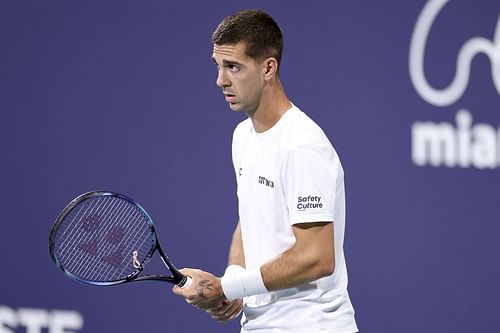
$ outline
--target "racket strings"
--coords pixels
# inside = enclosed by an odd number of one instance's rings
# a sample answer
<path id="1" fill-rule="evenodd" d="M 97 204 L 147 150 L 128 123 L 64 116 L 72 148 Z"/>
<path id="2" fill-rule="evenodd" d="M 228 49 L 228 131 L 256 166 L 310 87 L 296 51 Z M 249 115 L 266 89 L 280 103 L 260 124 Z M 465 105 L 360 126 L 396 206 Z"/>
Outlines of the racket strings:
<path id="1" fill-rule="evenodd" d="M 79 277 L 87 278 L 82 270 L 91 268 L 96 264 L 95 257 L 99 245 L 98 240 L 94 235 L 97 228 L 100 221 L 96 215 L 99 210 L 102 214 L 105 210 L 103 197 L 93 200 L 89 200 L 76 206 L 73 210 L 65 219 L 61 225 L 61 228 L 67 221 L 69 223 L 66 230 L 70 230 L 69 234 L 63 233 L 61 237 L 62 243 L 58 251 L 56 248 L 59 258 L 67 270 Z M 76 211 L 78 213 L 70 220 L 71 214 Z M 107 219 L 109 212 L 101 217 Z M 88 265 L 81 265 L 84 261 Z M 95 251 L 91 250 L 95 245 Z M 106 230 L 99 230 L 100 233 Z M 92 226 L 89 228 L 89 223 Z M 112 205 L 110 208 L 113 209 Z"/>
<path id="2" fill-rule="evenodd" d="M 64 240 L 59 251 L 59 257 L 61 261 L 65 262 L 65 268 L 69 271 L 78 276 L 84 276 L 81 271 L 86 268 L 92 268 L 94 261 L 90 259 L 95 256 L 100 245 L 99 240 L 94 234 L 98 230 L 93 230 L 99 222 L 96 214 L 99 211 L 104 212 L 106 208 L 101 204 L 105 203 L 102 197 L 89 202 L 87 207 L 83 204 L 74 208 L 80 208 L 78 212 L 68 226 L 67 230 L 71 228 L 71 232 L 64 238 L 64 233 L 60 238 Z M 117 209 L 112 205 L 106 214 L 102 215 L 102 219 L 108 219 L 112 209 Z M 88 228 L 89 220 L 93 221 L 94 228 Z M 76 256 L 75 253 L 78 249 L 83 250 L 80 256 Z M 87 261 L 88 265 L 84 266 L 79 263 Z M 97 232 L 106 232 L 106 225 L 103 229 Z M 81 232 L 81 227 L 87 232 Z M 82 214 L 79 213 L 85 210 Z M 94 206 L 91 205 L 95 202 Z M 69 216 L 65 219 L 68 220 Z"/>
<path id="3" fill-rule="evenodd" d="M 85 278 L 92 280 L 113 280 L 113 277 L 120 275 L 116 270 L 128 256 L 124 256 L 124 248 L 121 241 L 118 243 L 113 240 L 113 230 L 122 230 L 116 224 L 118 220 L 128 219 L 130 221 L 137 222 L 129 218 L 134 209 L 130 207 L 125 207 L 123 202 L 117 207 L 113 201 L 113 205 L 109 207 L 112 210 L 119 210 L 120 214 L 114 214 L 110 211 L 101 218 L 108 219 L 109 223 L 98 231 L 101 237 L 98 237 L 96 243 L 94 235 L 94 241 L 99 251 L 99 255 L 96 260 L 95 253 L 89 253 L 85 246 L 78 246 L 84 250 L 84 255 L 81 259 L 88 262 L 88 265 L 80 266 L 78 270 L 69 267 L 68 270 L 73 270 L 76 275 L 82 276 L 86 273 Z M 126 237 L 121 237 L 123 241 L 128 241 Z M 131 230 L 133 233 L 137 232 L 137 228 Z M 118 233 L 126 233 L 123 230 Z M 124 271 L 122 268 L 121 274 L 122 276 Z M 114 266 L 115 270 L 112 269 Z"/>
<path id="4" fill-rule="evenodd" d="M 138 243 L 142 241 L 140 248 L 143 248 L 143 253 L 151 248 L 150 231 L 141 227 L 143 217 L 139 214 L 135 214 L 135 220 L 133 214 L 136 213 L 133 208 L 128 212 L 128 216 L 122 216 L 121 218 L 130 219 L 134 228 L 127 233 L 125 237 L 117 237 L 122 239 L 119 243 L 115 244 L 108 239 L 104 241 L 103 260 L 99 261 L 97 268 L 91 276 L 92 279 L 97 279 L 98 272 L 105 270 L 105 266 L 110 265 L 117 269 L 115 270 L 107 270 L 107 274 L 100 278 L 105 281 L 114 280 L 116 276 L 121 277 L 125 277 L 138 269 L 137 267 L 133 266 L 132 257 L 133 252 L 136 251 L 139 253 L 138 248 Z M 125 251 L 126 243 L 131 245 L 126 248 L 130 248 L 132 250 Z M 144 248 L 145 242 L 149 247 Z"/>
<path id="5" fill-rule="evenodd" d="M 132 253 L 137 250 L 139 259 L 144 266 L 154 247 L 151 227 L 148 220 L 136 206 L 124 199 L 117 197 L 97 197 L 87 199 L 78 204 L 66 215 L 61 223 L 55 239 L 55 250 L 59 261 L 65 270 L 79 278 L 90 281 L 103 282 L 120 280 L 138 272 L 132 263 Z"/>
<path id="6" fill-rule="evenodd" d="M 58 232 L 58 238 L 65 240 L 71 239 L 74 237 L 73 233 L 78 229 L 74 226 L 78 226 L 74 220 L 81 220 L 84 216 L 88 216 L 92 214 L 94 209 L 102 200 L 98 199 L 99 200 L 94 200 L 88 205 L 81 204 L 77 206 L 73 209 L 70 214 L 74 214 L 74 216 L 72 220 L 68 222 L 69 218 L 69 214 L 65 219 L 65 222 L 60 225 Z M 66 250 L 65 246 L 72 244 L 68 242 L 63 242 L 60 247 L 61 250 Z M 93 201 L 95 203 L 94 208 L 92 205 Z M 85 234 L 81 233 L 82 238 Z M 68 229 L 70 233 L 67 235 Z M 77 210 L 76 214 L 73 213 Z M 90 214 L 88 211 L 90 208 Z"/>
<path id="7" fill-rule="evenodd" d="M 103 208 L 101 206 L 103 202 L 100 197 L 99 199 L 91 201 L 88 205 L 81 204 L 75 207 L 71 214 L 78 210 L 73 219 L 69 221 L 70 214 L 66 217 L 64 222 L 69 222 L 61 224 L 60 229 L 65 227 L 64 232 L 58 237 L 62 243 L 59 248 L 60 258 L 64 260 L 64 255 L 68 255 L 71 254 L 69 247 L 73 247 L 77 244 L 82 247 L 89 243 L 92 236 L 90 232 L 81 232 L 79 228 L 81 226 L 79 223 L 84 224 L 92 215 L 92 219 L 95 219 L 95 211 Z M 67 262 L 67 264 L 71 264 L 71 258 Z M 66 233 L 70 230 L 68 235 Z M 95 202 L 94 206 L 91 205 Z"/>
<path id="8" fill-rule="evenodd" d="M 93 239 L 97 239 L 96 243 L 95 243 L 101 254 L 100 259 L 92 262 L 92 265 L 86 266 L 81 266 L 82 269 L 88 270 L 88 278 L 91 280 L 109 280 L 109 275 L 100 277 L 99 274 L 103 273 L 106 268 L 106 264 L 116 266 L 115 262 L 119 259 L 111 260 L 113 254 L 123 250 L 120 246 L 116 246 L 112 242 L 108 242 L 108 236 L 112 229 L 117 227 L 117 220 L 124 218 L 124 214 L 131 210 L 131 207 L 122 208 L 126 203 L 121 203 L 116 207 L 112 207 L 111 209 L 120 211 L 119 215 L 113 215 L 111 210 L 110 215 L 104 216 L 105 219 L 109 219 L 110 222 L 98 233 L 102 236 Z M 112 273 L 112 269 L 108 269 L 107 272 Z M 81 269 L 78 273 L 76 274 L 82 274 Z M 89 253 L 95 256 L 97 253 Z"/>
<path id="9" fill-rule="evenodd" d="M 113 265 L 112 261 L 107 260 L 111 254 L 113 250 L 116 252 L 120 250 L 120 247 L 114 248 L 113 244 L 108 244 L 106 241 L 107 236 L 112 228 L 116 226 L 116 221 L 123 217 L 119 215 L 113 215 L 113 210 L 123 210 L 124 203 L 119 204 L 116 208 L 114 201 L 106 214 L 102 218 L 110 221 L 101 230 L 97 230 L 100 237 L 96 237 L 95 232 L 91 241 L 91 251 L 85 246 L 89 243 L 80 243 L 79 248 L 83 250 L 83 256 L 80 258 L 76 258 L 88 263 L 88 265 L 80 265 L 78 270 L 74 271 L 77 276 L 84 275 L 90 280 L 106 280 L 106 277 L 100 277 L 99 274 L 102 274 L 106 268 L 105 263 Z M 90 261 L 88 256 L 99 259 Z M 75 268 L 67 267 L 70 271 Z M 96 257 L 98 253 L 100 253 L 100 257 Z M 77 265 L 80 261 L 76 261 Z M 126 212 L 121 211 L 122 214 Z"/>

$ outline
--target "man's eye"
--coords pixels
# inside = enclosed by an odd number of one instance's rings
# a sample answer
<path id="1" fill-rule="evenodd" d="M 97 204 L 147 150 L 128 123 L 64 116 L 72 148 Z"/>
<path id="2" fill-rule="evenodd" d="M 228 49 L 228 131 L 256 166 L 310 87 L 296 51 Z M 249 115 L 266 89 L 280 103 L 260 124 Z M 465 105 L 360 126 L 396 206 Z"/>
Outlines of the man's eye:
<path id="1" fill-rule="evenodd" d="M 226 67 L 232 72 L 236 72 L 240 70 L 240 67 L 237 65 L 235 65 L 231 64 Z"/>

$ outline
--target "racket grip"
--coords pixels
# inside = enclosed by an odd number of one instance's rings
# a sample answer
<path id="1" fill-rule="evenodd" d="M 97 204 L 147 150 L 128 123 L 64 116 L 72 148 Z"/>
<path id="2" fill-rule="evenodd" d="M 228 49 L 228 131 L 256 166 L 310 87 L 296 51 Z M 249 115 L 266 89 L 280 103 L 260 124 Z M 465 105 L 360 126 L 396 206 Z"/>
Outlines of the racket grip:
<path id="1" fill-rule="evenodd" d="M 184 288 L 188 288 L 192 283 L 192 279 L 191 277 L 186 275 L 185 278 L 186 278 L 184 282 L 179 285 L 179 287 Z"/>

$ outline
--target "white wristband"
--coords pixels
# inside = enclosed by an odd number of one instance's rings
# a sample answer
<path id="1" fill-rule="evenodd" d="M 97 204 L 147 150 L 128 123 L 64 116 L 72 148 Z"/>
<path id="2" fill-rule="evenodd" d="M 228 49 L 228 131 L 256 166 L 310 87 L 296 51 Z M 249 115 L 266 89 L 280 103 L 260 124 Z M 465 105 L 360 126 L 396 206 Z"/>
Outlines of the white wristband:
<path id="1" fill-rule="evenodd" d="M 221 278 L 221 284 L 224 294 L 228 300 L 233 300 L 248 296 L 268 293 L 268 291 L 264 284 L 261 273 L 260 267 L 249 270 L 245 270 L 245 272 L 225 275 Z"/>

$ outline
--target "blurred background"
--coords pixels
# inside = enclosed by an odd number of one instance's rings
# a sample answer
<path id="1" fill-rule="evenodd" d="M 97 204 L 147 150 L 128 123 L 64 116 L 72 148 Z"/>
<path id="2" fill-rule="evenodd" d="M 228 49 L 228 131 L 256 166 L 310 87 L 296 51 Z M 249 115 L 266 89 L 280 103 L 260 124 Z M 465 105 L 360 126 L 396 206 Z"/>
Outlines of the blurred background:
<path id="1" fill-rule="evenodd" d="M 71 199 L 84 192 L 101 189 L 124 193 L 142 204 L 154 220 L 164 248 L 178 267 L 196 267 L 221 275 L 225 268 L 230 240 L 237 218 L 236 190 L 230 151 L 232 130 L 246 115 L 232 113 L 215 83 L 217 71 L 211 61 L 211 33 L 224 17 L 242 9 L 257 8 L 267 11 L 279 22 L 286 40 L 280 77 L 291 100 L 325 129 L 341 158 L 346 174 L 347 213 L 345 247 L 350 282 L 349 288 L 360 332 L 494 332 L 500 324 L 500 260 L 500 4 L 497 0 L 339 1 L 128 1 L 6 1 L 0 1 L 0 175 L 1 231 L 0 333 L 23 332 L 239 332 L 238 320 L 222 326 L 171 293 L 171 285 L 154 282 L 99 288 L 80 284 L 64 277 L 52 262 L 48 253 L 48 233 L 58 213 Z M 152 274 L 162 269 L 161 262 L 151 265 Z"/>

